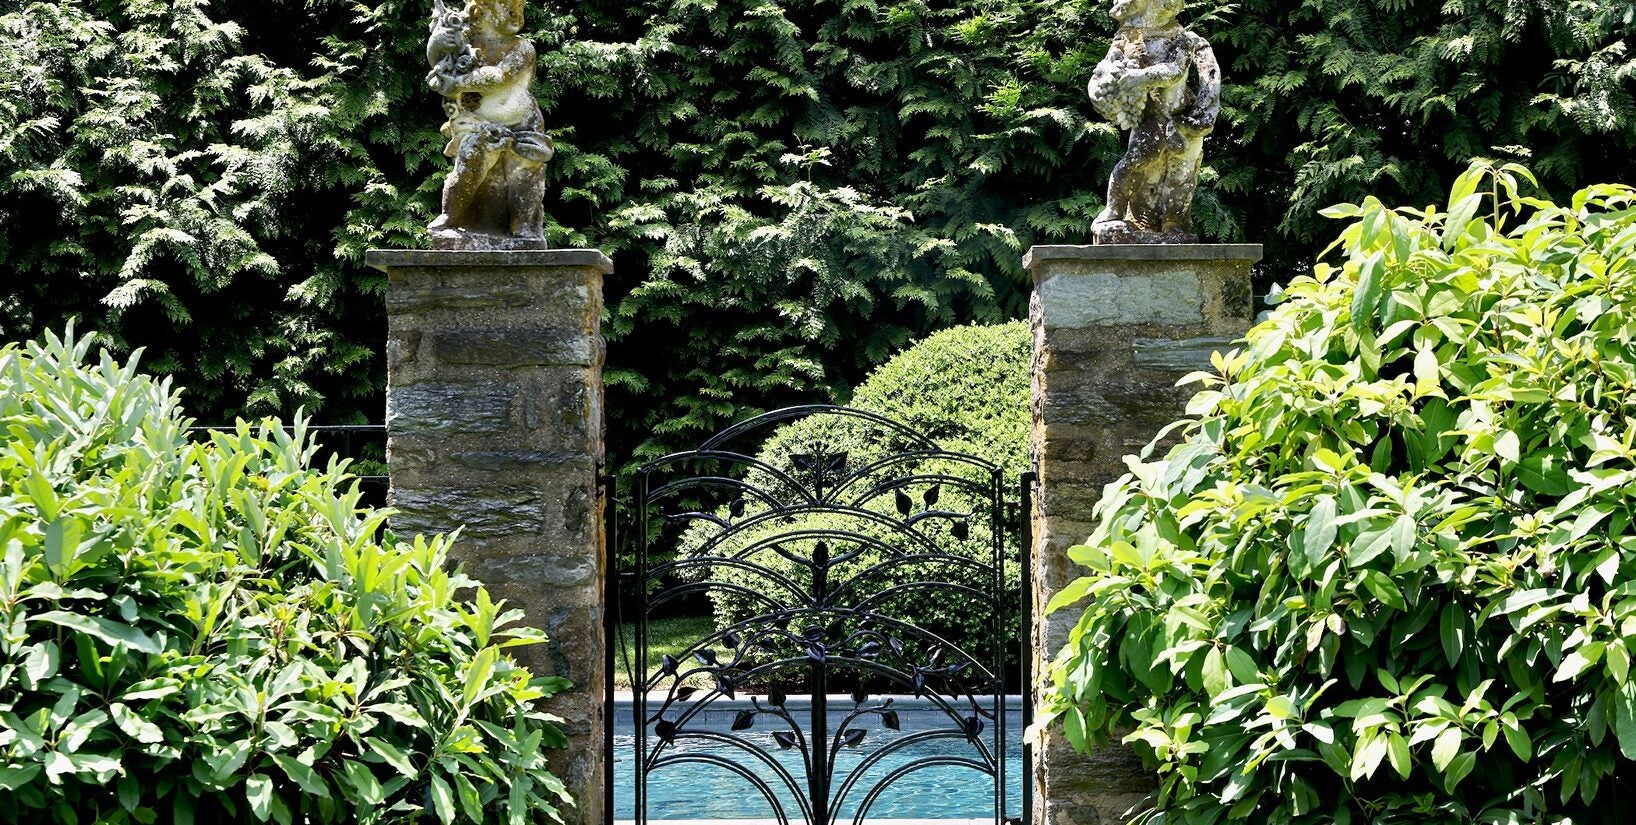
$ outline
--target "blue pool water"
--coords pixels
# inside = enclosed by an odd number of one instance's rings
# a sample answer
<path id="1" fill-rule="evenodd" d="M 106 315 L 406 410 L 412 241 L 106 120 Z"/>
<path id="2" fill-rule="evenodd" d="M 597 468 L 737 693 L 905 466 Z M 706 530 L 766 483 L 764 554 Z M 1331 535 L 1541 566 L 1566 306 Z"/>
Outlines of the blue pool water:
<path id="1" fill-rule="evenodd" d="M 683 762 L 658 768 L 649 776 L 647 809 L 650 820 L 687 819 L 711 821 L 776 818 L 771 803 L 747 779 L 724 767 L 696 762 Z M 967 766 L 935 766 L 915 770 L 890 783 L 870 808 L 867 819 L 966 819 L 993 817 L 993 786 L 989 777 Z M 891 752 L 858 775 L 857 785 L 840 806 L 840 821 L 851 822 L 864 795 L 897 769 L 941 756 L 976 756 L 965 738 L 916 742 Z M 867 732 L 859 747 L 845 748 L 836 756 L 836 789 L 870 755 L 901 738 L 949 728 L 948 717 L 934 711 L 902 709 L 900 730 L 890 730 L 877 722 L 860 726 Z M 614 775 L 616 820 L 634 817 L 633 740 L 629 706 L 622 704 L 616 711 Z M 756 745 L 779 761 L 805 793 L 805 771 L 799 749 L 781 749 L 773 737 L 773 719 L 752 729 L 729 734 Z M 1012 710 L 1007 719 L 1007 814 L 1021 811 L 1021 714 Z M 680 735 L 666 754 L 724 757 L 745 765 L 754 765 L 734 746 Z M 777 790 L 780 802 L 793 823 L 802 821 L 794 795 L 765 764 L 755 766 L 754 773 Z M 727 735 L 735 713 L 716 710 L 685 726 L 687 731 L 711 731 Z M 839 724 L 839 712 L 832 709 L 833 724 Z M 985 731 L 984 741 L 993 741 Z"/>

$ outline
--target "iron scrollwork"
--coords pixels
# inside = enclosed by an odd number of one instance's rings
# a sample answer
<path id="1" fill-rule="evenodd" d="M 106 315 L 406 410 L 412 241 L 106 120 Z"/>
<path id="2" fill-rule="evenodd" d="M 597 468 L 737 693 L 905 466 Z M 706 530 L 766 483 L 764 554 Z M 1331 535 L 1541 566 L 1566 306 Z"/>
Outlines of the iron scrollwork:
<path id="1" fill-rule="evenodd" d="M 702 593 L 735 606 L 726 625 L 639 675 L 633 705 L 636 820 L 645 824 L 648 775 L 675 764 L 707 764 L 738 774 L 771 806 L 777 822 L 825 825 L 862 821 L 897 781 L 927 767 L 954 766 L 971 770 L 992 784 L 994 822 L 1007 822 L 1004 681 L 1008 606 L 1018 586 L 1005 578 L 1005 562 L 1016 540 L 1008 540 L 1005 488 L 998 467 L 974 457 L 940 450 L 931 440 L 885 418 L 846 408 L 812 407 L 775 412 L 729 429 L 690 452 L 668 456 L 637 471 L 631 484 L 636 563 L 628 578 L 637 603 L 635 661 L 647 662 L 646 617 L 669 602 Z M 733 442 L 768 424 L 814 415 L 836 416 L 878 427 L 892 451 L 859 455 L 818 437 L 775 461 L 732 450 Z M 916 615 L 916 604 L 953 592 L 982 612 L 980 637 L 954 640 Z M 929 709 L 938 723 L 904 726 L 904 696 Z M 941 739 L 946 751 L 903 761 L 899 753 Z M 704 723 L 715 703 L 733 703 L 731 724 Z M 683 552 L 662 555 L 652 546 L 657 535 L 685 545 Z"/>

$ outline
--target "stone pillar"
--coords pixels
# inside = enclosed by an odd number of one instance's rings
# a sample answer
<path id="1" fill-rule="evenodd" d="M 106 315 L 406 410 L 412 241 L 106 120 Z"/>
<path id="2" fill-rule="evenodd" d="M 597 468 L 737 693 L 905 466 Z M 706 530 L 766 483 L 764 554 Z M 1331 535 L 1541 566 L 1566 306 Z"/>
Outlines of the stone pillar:
<path id="1" fill-rule="evenodd" d="M 1249 327 L 1252 312 L 1250 266 L 1261 258 L 1260 245 L 1100 245 L 1032 247 L 1023 262 L 1033 275 L 1033 449 L 1040 485 L 1034 517 L 1033 597 L 1039 611 L 1078 573 L 1065 555 L 1068 547 L 1083 542 L 1092 530 L 1092 510 L 1106 484 L 1125 473 L 1123 457 L 1137 452 L 1165 425 L 1183 416 L 1186 401 L 1198 387 L 1175 387 L 1178 377 L 1208 366 L 1211 351 L 1226 348 Z M 1155 786 L 1129 748 L 1114 745 L 1089 755 L 1077 754 L 1054 729 L 1035 750 L 1035 825 L 1087 825 L 1125 822 L 1122 816 Z M 1034 630 L 1035 670 L 1042 680 L 1079 614 L 1067 609 L 1036 621 Z"/>
<path id="2" fill-rule="evenodd" d="M 611 261 L 597 250 L 493 251 L 378 250 L 367 253 L 368 264 L 387 273 L 388 357 L 387 423 L 392 505 L 400 509 L 391 526 L 399 533 L 462 531 L 453 556 L 463 568 L 550 635 L 550 644 L 513 649 L 513 653 L 537 674 L 566 676 L 575 686 L 547 703 L 548 710 L 564 718 L 570 748 L 553 756 L 553 766 L 578 801 L 564 816 L 571 825 L 600 825 L 603 821 L 604 578 L 607 570 L 598 480 L 603 454 L 603 341 L 600 335 L 603 276 L 612 273 Z"/>

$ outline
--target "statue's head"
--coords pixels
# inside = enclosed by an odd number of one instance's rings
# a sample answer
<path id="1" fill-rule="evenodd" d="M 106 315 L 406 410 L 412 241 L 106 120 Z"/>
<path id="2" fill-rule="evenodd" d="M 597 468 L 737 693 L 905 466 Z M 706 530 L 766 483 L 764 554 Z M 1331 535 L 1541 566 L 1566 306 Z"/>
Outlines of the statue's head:
<path id="1" fill-rule="evenodd" d="M 1157 28 L 1171 25 L 1184 9 L 1184 0 L 1113 0 L 1109 14 L 1122 25 L 1140 28 Z"/>
<path id="2" fill-rule="evenodd" d="M 467 18 L 475 28 L 486 28 L 504 34 L 518 34 L 524 25 L 524 0 L 468 0 L 466 7 Z"/>

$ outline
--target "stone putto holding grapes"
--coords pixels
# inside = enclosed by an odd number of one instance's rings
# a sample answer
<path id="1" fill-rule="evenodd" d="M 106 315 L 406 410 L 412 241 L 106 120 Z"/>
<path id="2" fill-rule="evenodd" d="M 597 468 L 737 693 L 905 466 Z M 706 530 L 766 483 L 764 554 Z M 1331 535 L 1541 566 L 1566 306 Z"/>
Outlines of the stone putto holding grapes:
<path id="1" fill-rule="evenodd" d="M 435 247 L 465 249 L 522 249 L 546 247 L 543 232 L 544 164 L 555 155 L 551 139 L 544 133 L 543 115 L 530 90 L 537 55 L 531 42 L 519 36 L 524 18 L 524 0 L 469 0 L 459 8 L 436 0 L 426 52 L 431 68 L 426 83 L 443 97 L 448 120 L 441 131 L 449 139 L 444 153 L 455 161 L 443 187 L 441 215 L 428 226 Z"/>
<path id="2" fill-rule="evenodd" d="M 1210 134 L 1220 110 L 1220 70 L 1208 41 L 1177 23 L 1184 0 L 1114 0 L 1110 13 L 1122 25 L 1088 83 L 1088 92 L 1094 107 L 1121 129 L 1131 131 L 1127 152 L 1111 174 L 1106 207 L 1093 223 L 1093 239 L 1098 244 L 1133 243 L 1195 243 L 1198 239 L 1192 230 L 1191 209 L 1206 134 Z"/>

